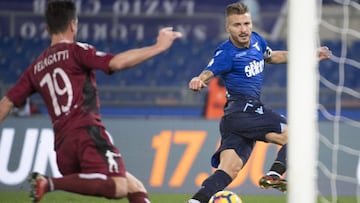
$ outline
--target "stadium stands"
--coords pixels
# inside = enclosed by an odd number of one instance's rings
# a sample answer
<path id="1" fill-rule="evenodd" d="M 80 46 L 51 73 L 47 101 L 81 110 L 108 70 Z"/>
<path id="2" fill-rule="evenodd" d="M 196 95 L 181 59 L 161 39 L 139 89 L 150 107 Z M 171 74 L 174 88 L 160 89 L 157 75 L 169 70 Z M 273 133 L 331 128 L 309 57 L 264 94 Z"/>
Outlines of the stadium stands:
<path id="1" fill-rule="evenodd" d="M 103 106 L 160 106 L 170 107 L 179 106 L 192 106 L 202 110 L 204 104 L 205 92 L 195 96 L 187 90 L 187 84 L 190 78 L 201 72 L 208 62 L 218 42 L 215 40 L 211 42 L 196 41 L 188 40 L 180 40 L 168 51 L 140 65 L 136 68 L 117 73 L 111 78 L 100 72 L 96 74 L 100 90 L 100 95 L 103 100 Z M 26 39 L 3 37 L 0 41 L 0 83 L 9 85 L 15 82 L 22 72 L 48 44 L 48 40 L 32 39 Z M 264 88 L 264 100 L 272 106 L 280 106 L 284 107 L 286 99 L 286 65 L 280 65 L 281 67 L 267 64 L 265 69 Z M 108 42 L 106 41 L 97 41 L 92 44 L 99 50 L 108 51 L 114 53 L 142 45 L 134 43 L 119 41 Z M 336 84 L 339 82 L 339 64 L 331 60 L 327 60 L 320 63 L 319 71 L 324 78 Z M 357 76 L 360 70 L 352 65 L 345 65 L 344 72 L 345 82 L 345 86 L 351 88 L 360 88 L 360 81 Z M 360 40 L 347 47 L 347 54 L 348 58 L 359 59 Z M 341 56 L 341 43 L 338 41 L 327 41 L 322 44 L 329 46 L 337 57 Z M 274 50 L 279 49 L 285 49 L 287 44 L 283 41 L 270 41 L 269 43 Z M 321 97 L 325 104 L 328 97 L 329 103 L 333 98 L 330 96 Z"/>
<path id="2" fill-rule="evenodd" d="M 186 85 L 189 79 L 200 72 L 206 65 L 210 59 L 213 51 L 216 46 L 216 42 L 205 42 L 177 41 L 172 49 L 140 65 L 134 69 L 129 69 L 122 72 L 111 78 L 101 73 L 97 74 L 99 85 L 134 86 L 177 86 Z M 0 51 L 0 79 L 3 83 L 10 84 L 15 82 L 22 72 L 48 44 L 47 40 L 33 39 L 24 39 L 4 37 L 0 41 L 1 50 Z M 273 66 L 268 64 L 265 69 L 266 73 L 264 82 L 266 87 L 286 87 L 286 65 L 282 68 L 270 68 Z M 114 53 L 136 47 L 136 44 L 125 44 L 121 41 L 109 43 L 105 41 L 99 41 L 92 44 L 99 50 L 108 51 Z M 329 60 L 320 63 L 320 73 L 331 81 L 336 82 L 338 75 L 337 69 L 338 64 Z M 360 40 L 352 44 L 347 50 L 347 57 L 351 59 L 360 58 Z M 359 70 L 349 64 L 345 71 L 349 74 L 348 86 L 352 88 L 359 88 L 358 82 L 353 78 L 357 74 L 350 74 Z M 332 49 L 334 56 L 341 57 L 341 43 L 338 41 L 327 41 L 323 43 Z M 268 42 L 274 50 L 279 49 L 286 49 L 286 44 L 282 41 Z"/>

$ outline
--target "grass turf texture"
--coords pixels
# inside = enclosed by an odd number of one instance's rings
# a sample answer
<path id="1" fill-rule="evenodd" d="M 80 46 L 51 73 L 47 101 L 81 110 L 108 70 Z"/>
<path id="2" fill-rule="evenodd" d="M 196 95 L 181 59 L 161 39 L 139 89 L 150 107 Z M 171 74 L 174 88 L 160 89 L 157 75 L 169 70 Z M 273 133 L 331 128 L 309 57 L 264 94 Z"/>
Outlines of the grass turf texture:
<path id="1" fill-rule="evenodd" d="M 41 203 L 78 203 L 128 203 L 127 199 L 117 200 L 110 200 L 103 198 L 84 196 L 70 193 L 62 192 L 53 192 L 45 195 L 42 200 Z M 185 203 L 187 199 L 191 197 L 191 194 L 150 194 L 151 199 L 153 203 Z M 286 196 L 281 195 L 277 196 L 241 195 L 242 203 L 286 203 Z M 2 191 L 0 194 L 0 203 L 30 203 L 29 193 L 25 192 L 6 192 Z M 336 203 L 356 203 L 356 197 L 340 197 Z"/>

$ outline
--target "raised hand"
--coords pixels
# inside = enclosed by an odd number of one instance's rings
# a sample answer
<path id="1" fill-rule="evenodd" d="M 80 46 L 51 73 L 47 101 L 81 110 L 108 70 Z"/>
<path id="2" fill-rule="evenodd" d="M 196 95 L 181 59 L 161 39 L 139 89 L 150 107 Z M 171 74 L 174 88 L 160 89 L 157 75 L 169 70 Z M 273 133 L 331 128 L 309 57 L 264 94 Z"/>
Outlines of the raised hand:
<path id="1" fill-rule="evenodd" d="M 318 59 L 319 61 L 327 59 L 332 55 L 332 51 L 330 50 L 329 49 L 327 46 L 323 46 L 319 48 L 318 49 Z"/>
<path id="2" fill-rule="evenodd" d="M 173 31 L 173 27 L 165 27 L 160 30 L 158 35 L 156 45 L 160 47 L 161 49 L 165 50 L 169 48 L 172 44 L 175 39 L 180 38 L 182 37 L 182 33 L 175 31 Z"/>

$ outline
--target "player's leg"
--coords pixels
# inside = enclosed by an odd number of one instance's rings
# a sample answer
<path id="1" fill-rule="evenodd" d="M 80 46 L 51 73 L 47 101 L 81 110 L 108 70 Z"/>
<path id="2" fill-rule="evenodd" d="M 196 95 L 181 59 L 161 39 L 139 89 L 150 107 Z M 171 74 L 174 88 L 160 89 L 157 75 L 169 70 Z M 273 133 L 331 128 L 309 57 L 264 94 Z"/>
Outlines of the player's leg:
<path id="1" fill-rule="evenodd" d="M 285 192 L 286 192 L 287 188 L 287 184 L 286 180 L 282 178 L 283 175 L 286 171 L 286 166 L 287 136 L 287 126 L 283 126 L 283 132 L 281 133 L 267 133 L 265 137 L 267 141 L 273 143 L 281 145 L 283 145 L 277 154 L 277 156 L 270 169 L 259 181 L 259 183 L 260 187 L 265 189 L 270 188 L 274 188 L 280 191 Z"/>
<path id="2" fill-rule="evenodd" d="M 243 167 L 244 165 L 242 160 L 239 156 L 235 151 L 234 149 L 229 149 L 222 151 L 220 154 L 220 163 L 218 167 L 218 170 L 222 170 L 229 175 L 232 179 L 232 180 L 236 178 L 238 174 Z"/>
<path id="3" fill-rule="evenodd" d="M 35 172 L 31 174 L 29 181 L 32 187 L 31 193 L 31 197 L 33 202 L 39 202 L 45 193 L 57 190 L 61 190 L 79 194 L 105 197 L 111 199 L 125 197 L 127 193 L 126 186 L 127 182 L 126 178 L 110 178 L 103 174 L 76 174 L 66 175 L 60 178 L 52 178 L 44 176 Z M 120 184 L 123 189 L 125 185 L 125 190 L 120 188 L 116 186 Z"/>
<path id="4" fill-rule="evenodd" d="M 127 197 L 130 203 L 150 203 L 149 197 L 146 189 L 143 184 L 143 183 L 130 173 L 126 171 L 126 175 L 128 183 L 128 193 Z"/>
<path id="5" fill-rule="evenodd" d="M 45 193 L 56 190 L 61 190 L 85 195 L 100 196 L 112 199 L 126 197 L 128 193 L 128 183 L 125 172 L 125 166 L 117 148 L 112 145 L 103 128 L 91 126 L 86 128 L 80 128 L 73 132 L 76 136 L 69 136 L 62 140 L 62 144 L 57 149 L 57 160 L 60 172 L 63 174 L 63 177 L 57 178 L 48 178 L 37 173 L 33 173 L 30 178 L 30 182 L 32 186 L 31 196 L 34 202 L 38 202 Z"/>
<path id="6" fill-rule="evenodd" d="M 218 169 L 202 183 L 202 185 L 198 192 L 193 196 L 191 200 L 188 201 L 188 203 L 207 203 L 213 194 L 223 189 L 232 182 L 232 181 L 237 175 L 243 166 L 243 162 L 242 161 L 233 149 L 228 149 L 220 152 L 220 163 Z"/>
<path id="7" fill-rule="evenodd" d="M 238 135 L 233 133 L 238 125 L 239 119 L 237 118 L 233 119 L 229 117 L 225 118 L 227 119 L 222 119 L 220 124 L 221 140 L 221 144 L 219 148 L 216 153 L 212 157 L 212 166 L 218 169 L 202 183 L 202 186 L 188 202 L 189 203 L 207 203 L 212 195 L 228 186 L 237 175 L 246 163 L 250 155 L 255 143 L 255 141 L 251 139 L 244 138 Z"/>

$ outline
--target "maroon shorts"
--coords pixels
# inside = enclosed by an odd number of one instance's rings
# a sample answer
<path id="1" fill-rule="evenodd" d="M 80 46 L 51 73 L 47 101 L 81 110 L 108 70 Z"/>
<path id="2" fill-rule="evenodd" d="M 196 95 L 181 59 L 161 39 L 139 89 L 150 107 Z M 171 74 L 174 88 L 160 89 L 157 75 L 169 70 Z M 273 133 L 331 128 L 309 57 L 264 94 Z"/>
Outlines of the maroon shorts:
<path id="1" fill-rule="evenodd" d="M 56 151 L 57 158 L 57 162 L 60 172 L 64 175 L 79 173 L 100 173 L 112 177 L 125 177 L 125 167 L 124 162 L 117 148 L 111 142 L 109 136 L 103 127 L 95 126 L 88 126 L 73 130 L 64 137 L 64 139 L 60 141 Z"/>

